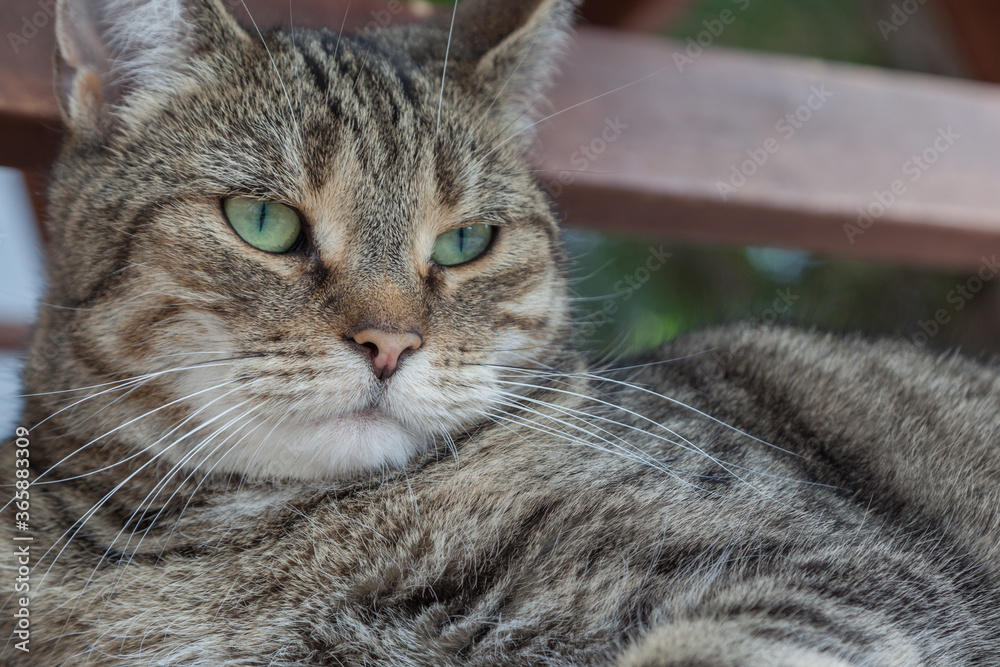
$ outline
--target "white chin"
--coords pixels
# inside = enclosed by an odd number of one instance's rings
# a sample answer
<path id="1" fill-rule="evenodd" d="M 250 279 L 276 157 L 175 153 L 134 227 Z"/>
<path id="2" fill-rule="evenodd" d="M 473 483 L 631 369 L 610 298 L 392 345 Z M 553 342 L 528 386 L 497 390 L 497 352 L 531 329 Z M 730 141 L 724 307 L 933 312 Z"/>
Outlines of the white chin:
<path id="1" fill-rule="evenodd" d="M 398 422 L 388 417 L 373 415 L 352 415 L 325 420 L 295 423 L 282 422 L 272 429 L 273 425 L 262 426 L 243 440 L 223 457 L 216 469 L 230 471 L 259 479 L 296 479 L 306 481 L 328 481 L 353 476 L 363 471 L 376 471 L 404 466 L 412 458 L 426 449 L 427 439 L 419 434 L 408 431 Z"/>

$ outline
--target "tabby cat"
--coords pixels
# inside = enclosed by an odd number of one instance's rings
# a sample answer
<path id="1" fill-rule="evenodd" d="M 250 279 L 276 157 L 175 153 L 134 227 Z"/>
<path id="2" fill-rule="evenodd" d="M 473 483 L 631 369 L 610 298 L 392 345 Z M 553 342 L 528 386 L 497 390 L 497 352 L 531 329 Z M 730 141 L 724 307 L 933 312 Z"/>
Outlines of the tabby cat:
<path id="1" fill-rule="evenodd" d="M 655 356 L 602 369 L 572 349 L 565 258 L 549 204 L 524 158 L 531 140 L 533 111 L 565 36 L 575 5 L 570 0 L 469 0 L 424 22 L 354 34 L 242 29 L 218 0 L 61 0 L 58 4 L 57 88 L 68 135 L 52 176 L 49 237 L 49 285 L 24 379 L 28 396 L 21 439 L 1 450 L 8 483 L 33 482 L 7 505 L 2 520 L 8 591 L 17 591 L 18 563 L 30 562 L 27 592 L 4 598 L 4 621 L 13 629 L 0 657 L 4 665 L 1000 665 L 1000 366 L 955 355 L 928 356 L 905 344 L 753 326 L 719 328 L 677 340 Z"/>

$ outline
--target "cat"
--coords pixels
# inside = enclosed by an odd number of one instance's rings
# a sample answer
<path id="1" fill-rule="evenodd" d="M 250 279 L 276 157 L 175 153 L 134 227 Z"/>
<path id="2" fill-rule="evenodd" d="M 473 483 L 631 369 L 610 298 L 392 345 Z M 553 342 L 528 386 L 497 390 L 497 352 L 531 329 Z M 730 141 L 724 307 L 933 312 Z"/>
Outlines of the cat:
<path id="1" fill-rule="evenodd" d="M 903 343 L 754 325 L 720 327 L 684 336 L 648 357 L 599 368 L 573 347 L 566 257 L 551 207 L 525 160 L 540 99 L 576 10 L 570 0 L 468 0 L 429 20 L 351 35 L 307 30 L 261 32 L 241 28 L 218 0 L 58 0 L 56 86 L 67 131 L 50 190 L 48 285 L 25 375 L 26 409 L 17 440 L 3 449 L 6 483 L 16 490 L 2 517 L 9 589 L 2 613 L 13 630 L 0 655 L 3 665 L 714 665 L 1000 665 L 1000 364 L 953 354 L 930 355 Z"/>

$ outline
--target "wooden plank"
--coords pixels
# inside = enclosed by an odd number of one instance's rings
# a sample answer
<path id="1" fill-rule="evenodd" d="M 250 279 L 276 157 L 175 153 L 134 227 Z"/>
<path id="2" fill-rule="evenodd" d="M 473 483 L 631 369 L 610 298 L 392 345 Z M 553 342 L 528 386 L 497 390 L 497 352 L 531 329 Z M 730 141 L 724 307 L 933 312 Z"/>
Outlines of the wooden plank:
<path id="1" fill-rule="evenodd" d="M 23 175 L 35 218 L 43 244 L 48 241 L 48 233 L 46 224 L 48 199 L 47 200 L 48 176 L 47 171 L 25 171 Z"/>
<path id="2" fill-rule="evenodd" d="M 695 0 L 588 0 L 583 3 L 580 11 L 582 18 L 590 25 L 644 32 L 652 32 L 659 31 L 682 15 L 685 9 L 693 4 Z"/>
<path id="3" fill-rule="evenodd" d="M 0 164 L 30 170 L 46 168 L 55 156 L 58 145 L 60 122 L 52 92 L 52 68 L 54 44 L 52 11 L 55 4 L 34 0 L 4 0 L 0 13 L 0 34 L 5 42 L 0 47 L 4 54 L 0 61 Z"/>
<path id="4" fill-rule="evenodd" d="M 940 0 L 939 5 L 945 10 L 956 38 L 955 43 L 973 75 L 982 80 L 1000 83 L 1000 44 L 996 36 L 996 28 L 1000 21 L 1000 8 L 994 0 Z"/>
<path id="5" fill-rule="evenodd" d="M 26 348 L 31 328 L 27 325 L 19 323 L 0 322 L 0 350 L 21 350 Z"/>
<path id="6" fill-rule="evenodd" d="M 539 162 L 570 224 L 658 238 L 729 244 L 768 244 L 802 248 L 825 254 L 917 265 L 976 269 L 983 255 L 1000 251 L 1000 190 L 994 184 L 1000 173 L 1000 89 L 989 85 L 765 55 L 733 52 L 710 46 L 701 53 L 652 37 L 582 28 L 552 96 L 551 110 L 565 109 L 597 95 L 604 96 L 571 109 L 541 127 Z M 59 123 L 49 88 L 49 67 L 37 63 L 52 41 L 41 32 L 15 55 L 0 62 L 0 164 L 36 168 L 52 155 L 41 140 L 35 150 L 13 149 L 26 127 L 41 134 Z M 319 0 L 295 0 L 295 24 L 340 26 L 346 4 Z M 390 4 L 354 1 L 348 23 L 408 20 L 413 11 L 382 14 Z M 934 142 L 949 128 L 960 136 L 913 182 L 913 156 L 934 152 Z M 19 17 L 34 6 L 31 0 L 9 0 L 0 11 L 0 28 L 4 34 L 22 24 Z M 285 21 L 288 5 L 270 0 L 249 3 L 259 22 Z M 743 166 L 754 174 L 725 200 L 717 188 Z M 858 226 L 859 208 L 877 213 L 868 230 Z M 879 215 L 879 196 L 893 203 Z M 896 181 L 903 194 L 891 194 Z M 764 165 L 749 162 L 755 154 Z"/>
<path id="7" fill-rule="evenodd" d="M 915 265 L 977 269 L 984 254 L 1000 253 L 1000 121 L 1000 87 L 929 76 L 708 48 L 691 62 L 674 60 L 688 47 L 645 36 L 581 29 L 578 42 L 551 98 L 556 111 L 648 76 L 627 88 L 567 111 L 542 131 L 541 161 L 550 178 L 572 179 L 557 199 L 569 223 L 651 237 L 731 244 L 768 244 L 803 248 L 824 254 Z M 725 200 L 718 189 L 742 169 L 753 174 Z M 850 237 L 843 226 L 859 224 L 859 208 L 876 214 L 868 229 Z M 626 126 L 598 155 L 609 120 Z M 923 159 L 936 160 L 925 171 L 912 158 Z M 960 136 L 946 147 L 948 128 Z M 882 212 L 879 197 L 892 203 Z M 592 142 L 590 159 L 581 149 Z M 891 194 L 894 182 L 903 195 Z"/>

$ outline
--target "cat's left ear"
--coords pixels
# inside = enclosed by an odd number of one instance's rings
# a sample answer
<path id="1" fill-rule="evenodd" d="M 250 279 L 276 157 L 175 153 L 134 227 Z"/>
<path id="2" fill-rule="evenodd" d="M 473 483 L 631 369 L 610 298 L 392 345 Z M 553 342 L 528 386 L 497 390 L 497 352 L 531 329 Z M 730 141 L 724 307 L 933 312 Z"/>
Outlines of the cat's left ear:
<path id="1" fill-rule="evenodd" d="M 579 0 L 465 0 L 457 6 L 450 57 L 470 66 L 471 82 L 482 90 L 491 100 L 496 99 L 502 107 L 515 116 L 520 116 L 542 96 L 554 72 L 556 63 L 568 40 L 569 31 Z"/>
<path id="2" fill-rule="evenodd" d="M 166 92 L 176 88 L 190 66 L 192 55 L 219 39 L 238 38 L 245 34 L 217 0 L 56 0 L 56 92 L 64 119 L 72 132 L 104 135 L 128 107 L 139 105 L 143 93 Z"/>

